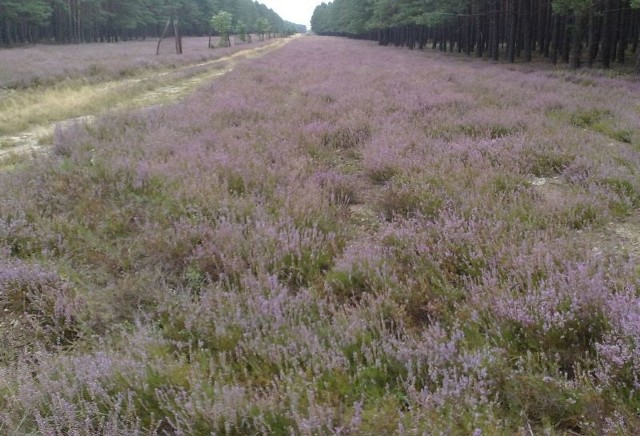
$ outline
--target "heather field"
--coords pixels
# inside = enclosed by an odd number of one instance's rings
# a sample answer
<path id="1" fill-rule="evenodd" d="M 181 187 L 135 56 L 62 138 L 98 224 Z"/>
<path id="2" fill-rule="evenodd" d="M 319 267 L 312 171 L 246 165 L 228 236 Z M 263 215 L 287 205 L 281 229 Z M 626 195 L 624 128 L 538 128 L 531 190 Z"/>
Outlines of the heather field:
<path id="1" fill-rule="evenodd" d="M 199 62 L 206 62 L 232 53 L 244 48 L 262 45 L 266 42 L 259 42 L 258 37 L 254 37 L 255 42 L 249 45 L 245 44 L 208 49 L 208 37 L 184 37 L 183 42 L 184 55 L 175 54 L 174 38 L 166 38 L 161 42 L 160 55 L 156 57 L 157 38 L 116 43 L 97 43 L 66 45 L 33 45 L 12 49 L 0 48 L 0 90 L 4 88 L 23 88 L 41 85 L 50 85 L 70 79 L 80 79 L 84 82 L 94 82 L 134 76 L 142 72 L 162 68 L 174 68 Z M 213 37 L 212 44 L 218 45 L 218 37 Z"/>
<path id="2" fill-rule="evenodd" d="M 179 103 L 150 109 L 122 111 L 56 130 L 54 150 L 0 173 L 0 434 L 476 434 L 638 434 L 640 430 L 640 216 L 640 81 L 503 64 L 335 38 L 303 37 L 261 58 L 238 61 L 236 69 L 204 86 Z"/>

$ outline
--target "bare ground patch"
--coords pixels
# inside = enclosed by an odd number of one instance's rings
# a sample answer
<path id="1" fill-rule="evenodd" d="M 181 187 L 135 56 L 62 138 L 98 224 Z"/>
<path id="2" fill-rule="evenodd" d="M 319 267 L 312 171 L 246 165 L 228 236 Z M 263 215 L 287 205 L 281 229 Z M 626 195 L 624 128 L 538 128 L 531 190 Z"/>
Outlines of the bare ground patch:
<path id="1" fill-rule="evenodd" d="M 546 177 L 536 177 L 531 182 L 537 195 L 539 195 L 543 202 L 552 208 L 559 208 L 563 203 L 565 195 L 566 195 L 567 187 L 563 185 L 562 180 L 558 177 L 544 178 Z"/>
<path id="2" fill-rule="evenodd" d="M 640 216 L 636 215 L 621 222 L 611 222 L 602 230 L 586 237 L 592 241 L 593 248 L 593 252 L 597 254 L 612 255 L 626 255 L 634 259 L 640 259 Z"/>
<path id="3" fill-rule="evenodd" d="M 633 258 L 640 259 L 640 217 L 637 213 L 633 216 L 619 221 L 611 221 L 603 228 L 588 230 L 578 230 L 578 238 L 592 247 L 593 254 L 597 255 L 618 256 L 622 254 Z M 531 183 L 536 193 L 548 208 L 561 209 L 569 189 L 559 176 L 551 178 L 534 178 Z"/>

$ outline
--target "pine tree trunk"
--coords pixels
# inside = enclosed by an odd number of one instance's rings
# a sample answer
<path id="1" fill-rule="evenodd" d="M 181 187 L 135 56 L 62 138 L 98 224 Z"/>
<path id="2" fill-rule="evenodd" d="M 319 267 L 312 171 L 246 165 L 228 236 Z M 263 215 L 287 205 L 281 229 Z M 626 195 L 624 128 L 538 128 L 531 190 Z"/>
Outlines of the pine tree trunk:
<path id="1" fill-rule="evenodd" d="M 546 58 L 549 58 L 550 54 L 550 50 L 552 38 L 553 28 L 553 12 L 550 3 L 548 3 L 546 13 L 545 37 L 544 48 L 543 53 Z"/>
<path id="2" fill-rule="evenodd" d="M 449 42 L 448 28 L 446 25 L 442 25 L 439 30 L 440 35 L 441 39 L 441 50 L 444 52 L 448 52 Z"/>
<path id="3" fill-rule="evenodd" d="M 605 11 L 603 14 L 602 26 L 601 49 L 601 59 L 603 68 L 609 68 L 610 66 L 612 35 L 613 30 L 612 25 L 613 18 L 612 16 L 613 12 L 610 10 L 612 6 L 612 2 L 609 0 L 604 3 Z"/>
<path id="4" fill-rule="evenodd" d="M 472 40 L 473 28 L 472 21 L 471 17 L 466 17 L 466 22 L 465 49 L 465 53 L 469 56 L 471 55 L 472 45 Z"/>
<path id="5" fill-rule="evenodd" d="M 631 35 L 632 45 L 632 53 L 636 54 L 637 50 L 638 42 L 640 38 L 640 9 L 637 9 L 632 12 L 633 16 L 633 22 Z"/>
<path id="6" fill-rule="evenodd" d="M 546 37 L 547 17 L 547 8 L 548 2 L 545 0 L 539 0 L 538 11 L 537 28 L 536 38 L 538 46 L 538 51 L 541 56 L 545 53 L 545 41 Z"/>
<path id="7" fill-rule="evenodd" d="M 532 57 L 531 36 L 531 15 L 530 11 L 531 7 L 531 0 L 521 0 L 521 8 L 522 26 L 524 58 L 524 62 L 530 62 Z"/>
<path id="8" fill-rule="evenodd" d="M 585 13 L 582 11 L 575 11 L 575 22 L 574 31 L 572 37 L 570 59 L 570 67 L 577 70 L 581 65 L 582 39 L 584 28 Z"/>
<path id="9" fill-rule="evenodd" d="M 158 42 L 157 46 L 156 55 L 159 55 L 160 51 L 160 46 L 163 39 L 165 38 L 169 28 L 174 19 L 174 15 L 171 15 L 169 19 L 168 19 L 162 34 L 161 35 Z"/>
<path id="10" fill-rule="evenodd" d="M 588 58 L 587 63 L 588 67 L 592 67 L 593 63 L 597 56 L 599 48 L 600 38 L 600 20 L 595 11 L 593 7 L 589 11 L 588 36 Z"/>
<path id="11" fill-rule="evenodd" d="M 624 64 L 625 60 L 625 53 L 627 46 L 627 39 L 628 27 L 630 23 L 629 14 L 625 11 L 621 11 L 620 19 L 619 36 L 616 59 L 617 63 Z"/>
<path id="12" fill-rule="evenodd" d="M 571 43 L 571 38 L 572 34 L 570 31 L 570 22 L 569 17 L 564 16 L 563 19 L 564 23 L 563 27 L 562 46 L 562 59 L 564 63 L 568 63 L 569 59 Z"/>
<path id="13" fill-rule="evenodd" d="M 558 56 L 560 36 L 560 18 L 557 14 L 553 15 L 553 19 L 552 34 L 550 48 L 550 57 L 553 65 L 556 65 Z"/>
<path id="14" fill-rule="evenodd" d="M 617 0 L 613 0 L 611 9 L 613 9 L 612 20 L 611 46 L 610 57 L 610 62 L 615 61 L 619 39 L 619 28 L 621 12 L 620 7 L 620 2 Z"/>
<path id="15" fill-rule="evenodd" d="M 180 31 L 179 26 L 179 20 L 175 19 L 173 23 L 174 31 L 175 42 L 176 54 L 182 54 L 182 43 Z"/>
<path id="16" fill-rule="evenodd" d="M 482 43 L 481 38 L 482 31 L 481 26 L 481 17 L 478 5 L 478 0 L 473 0 L 472 3 L 473 27 L 474 31 L 473 35 L 473 39 L 475 46 L 475 57 L 482 57 L 483 51 Z"/>
<path id="17" fill-rule="evenodd" d="M 513 63 L 515 60 L 516 43 L 517 35 L 517 0 L 509 0 L 509 26 L 507 46 L 507 58 L 509 62 Z"/>
<path id="18" fill-rule="evenodd" d="M 500 3 L 496 0 L 491 2 L 490 19 L 490 27 L 489 48 L 489 52 L 491 57 L 493 61 L 498 61 L 499 57 L 499 7 Z"/>

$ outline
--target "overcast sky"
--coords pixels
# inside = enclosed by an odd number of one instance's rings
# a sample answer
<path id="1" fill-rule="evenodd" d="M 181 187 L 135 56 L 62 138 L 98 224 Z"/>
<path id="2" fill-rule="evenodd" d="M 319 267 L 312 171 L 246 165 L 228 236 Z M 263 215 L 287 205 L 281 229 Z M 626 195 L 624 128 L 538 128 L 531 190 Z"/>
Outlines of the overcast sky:
<path id="1" fill-rule="evenodd" d="M 257 0 L 272 9 L 285 20 L 299 24 L 305 24 L 308 28 L 310 25 L 310 20 L 316 6 L 322 3 L 322 0 Z M 325 0 L 327 3 L 331 0 Z"/>

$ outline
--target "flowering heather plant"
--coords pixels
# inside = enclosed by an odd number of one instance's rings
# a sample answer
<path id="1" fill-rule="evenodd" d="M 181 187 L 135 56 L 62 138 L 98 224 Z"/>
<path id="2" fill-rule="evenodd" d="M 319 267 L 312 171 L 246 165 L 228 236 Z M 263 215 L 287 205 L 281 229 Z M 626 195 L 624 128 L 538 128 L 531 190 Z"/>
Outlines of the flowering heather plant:
<path id="1" fill-rule="evenodd" d="M 0 332 L 2 332 L 2 350 L 0 357 L 2 361 L 12 360 L 15 356 L 36 350 L 42 347 L 54 347 L 68 345 L 76 339 L 80 330 L 84 306 L 83 302 L 75 297 L 72 287 L 54 273 L 44 270 L 39 265 L 31 265 L 8 256 L 10 250 L 3 250 L 0 254 Z"/>
<path id="2" fill-rule="evenodd" d="M 640 229 L 636 215 L 640 201 L 637 82 L 592 76 L 588 87 L 553 71 L 535 71 L 331 38 L 303 37 L 261 58 L 239 61 L 237 68 L 174 105 L 108 115 L 89 123 L 76 123 L 56 131 L 54 151 L 0 174 L 0 322 L 4 351 L 0 356 L 0 429 L 17 433 L 72 434 L 362 434 L 637 433 L 640 429 L 637 242 Z"/>

